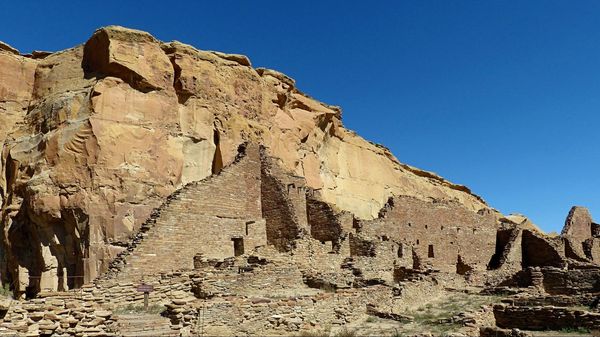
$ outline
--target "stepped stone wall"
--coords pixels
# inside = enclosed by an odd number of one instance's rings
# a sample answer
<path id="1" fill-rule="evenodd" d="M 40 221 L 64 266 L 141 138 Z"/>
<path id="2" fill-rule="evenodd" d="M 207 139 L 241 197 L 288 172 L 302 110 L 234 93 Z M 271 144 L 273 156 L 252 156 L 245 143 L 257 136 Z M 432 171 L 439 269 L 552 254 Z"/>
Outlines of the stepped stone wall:
<path id="1" fill-rule="evenodd" d="M 217 175 L 212 176 L 200 182 L 191 184 L 174 198 L 161 212 L 154 225 L 144 236 L 142 240 L 126 258 L 126 262 L 118 274 L 117 279 L 139 281 L 147 276 L 184 269 L 194 269 L 194 256 L 201 255 L 207 258 L 222 259 L 239 255 L 267 244 L 265 221 L 261 218 L 260 175 L 260 159 L 258 146 L 250 145 L 244 150 L 245 154 L 239 161 L 225 168 Z"/>

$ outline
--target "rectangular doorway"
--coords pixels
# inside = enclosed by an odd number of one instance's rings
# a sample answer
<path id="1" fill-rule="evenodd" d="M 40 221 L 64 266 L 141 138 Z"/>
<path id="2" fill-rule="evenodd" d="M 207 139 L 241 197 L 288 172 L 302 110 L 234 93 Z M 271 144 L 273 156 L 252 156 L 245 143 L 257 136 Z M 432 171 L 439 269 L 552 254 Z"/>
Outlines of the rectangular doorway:
<path id="1" fill-rule="evenodd" d="M 239 256 L 244 254 L 244 245 L 243 238 L 232 238 L 234 249 L 234 256 Z"/>

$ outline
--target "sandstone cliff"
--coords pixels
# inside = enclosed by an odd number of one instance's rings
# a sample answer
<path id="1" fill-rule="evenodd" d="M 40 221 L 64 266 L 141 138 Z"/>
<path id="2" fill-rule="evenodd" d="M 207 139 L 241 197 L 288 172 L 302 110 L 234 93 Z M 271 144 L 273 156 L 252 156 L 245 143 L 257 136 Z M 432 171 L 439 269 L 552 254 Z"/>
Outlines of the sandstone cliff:
<path id="1" fill-rule="evenodd" d="M 391 195 L 405 195 L 424 200 L 453 200 L 474 211 L 489 207 L 465 186 L 453 184 L 434 174 L 400 163 L 386 148 L 369 142 L 342 126 L 340 109 L 317 101 L 298 90 L 293 79 L 274 70 L 252 67 L 248 57 L 202 50 L 177 42 L 163 43 L 144 32 L 113 26 L 100 29 L 83 45 L 51 54 L 22 55 L 0 42 L 0 139 L 2 144 L 0 187 L 3 261 L 2 278 L 24 283 L 37 278 L 48 287 L 56 289 L 63 284 L 72 287 L 94 278 L 122 248 L 129 235 L 135 232 L 161 200 L 186 183 L 199 180 L 219 171 L 234 160 L 239 144 L 249 141 L 264 145 L 269 155 L 279 159 L 282 167 L 306 179 L 307 185 L 316 191 L 322 200 L 364 219 L 373 219 Z"/>

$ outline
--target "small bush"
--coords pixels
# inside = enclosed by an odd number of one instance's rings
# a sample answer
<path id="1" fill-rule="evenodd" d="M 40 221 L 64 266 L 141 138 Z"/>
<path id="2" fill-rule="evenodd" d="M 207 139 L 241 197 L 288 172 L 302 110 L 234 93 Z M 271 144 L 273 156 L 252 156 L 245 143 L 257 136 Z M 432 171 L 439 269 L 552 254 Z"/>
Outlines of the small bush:
<path id="1" fill-rule="evenodd" d="M 351 330 L 346 327 L 344 327 L 338 332 L 337 332 L 335 336 L 338 337 L 356 337 L 357 335 L 355 330 Z"/>
<path id="2" fill-rule="evenodd" d="M 561 333 L 566 333 L 566 334 L 570 333 L 585 334 L 589 334 L 590 332 L 590 330 L 586 328 L 582 327 L 565 327 L 560 330 Z"/>
<path id="3" fill-rule="evenodd" d="M 372 323 L 376 321 L 376 318 L 372 316 L 368 316 L 370 317 L 367 317 L 366 322 L 368 323 Z"/>
<path id="4" fill-rule="evenodd" d="M 298 336 L 307 337 L 327 337 L 330 335 L 326 332 L 318 330 L 314 331 L 301 331 L 298 335 Z"/>
<path id="5" fill-rule="evenodd" d="M 12 297 L 13 295 L 13 293 L 11 289 L 10 288 L 10 284 L 6 283 L 1 286 L 0 288 L 0 296 L 8 297 Z"/>
<path id="6" fill-rule="evenodd" d="M 161 305 L 150 305 L 147 310 L 144 310 L 144 308 L 145 307 L 137 305 L 129 304 L 127 306 L 123 307 L 119 307 L 114 310 L 115 315 L 116 314 L 132 314 L 143 313 L 158 314 L 162 313 L 165 309 L 165 307 Z"/>

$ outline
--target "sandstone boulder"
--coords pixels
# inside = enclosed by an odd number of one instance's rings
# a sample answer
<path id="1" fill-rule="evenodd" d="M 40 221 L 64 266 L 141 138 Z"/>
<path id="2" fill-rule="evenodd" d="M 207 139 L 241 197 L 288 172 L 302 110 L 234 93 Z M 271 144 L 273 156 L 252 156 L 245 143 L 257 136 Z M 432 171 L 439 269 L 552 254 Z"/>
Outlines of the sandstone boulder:
<path id="1" fill-rule="evenodd" d="M 148 90 L 171 89 L 173 81 L 173 68 L 167 56 L 162 52 L 158 40 L 146 32 L 115 26 L 109 26 L 96 31 L 85 45 L 85 56 L 83 61 L 84 69 L 88 72 L 117 77 L 121 78 L 135 88 L 143 91 Z"/>

